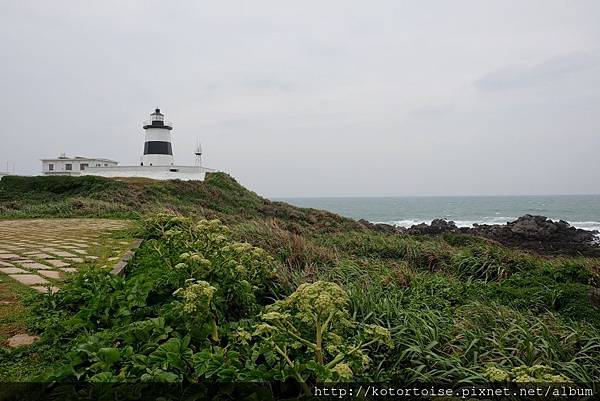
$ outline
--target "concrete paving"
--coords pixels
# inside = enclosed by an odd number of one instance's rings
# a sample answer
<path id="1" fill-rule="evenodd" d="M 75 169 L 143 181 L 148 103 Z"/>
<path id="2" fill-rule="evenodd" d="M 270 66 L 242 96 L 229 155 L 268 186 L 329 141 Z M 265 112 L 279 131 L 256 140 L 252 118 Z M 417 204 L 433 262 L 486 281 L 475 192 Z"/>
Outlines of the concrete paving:
<path id="1" fill-rule="evenodd" d="M 62 280 L 62 277 L 60 272 L 52 270 L 42 270 L 38 272 L 40 273 L 39 274 L 48 278 L 54 279 L 57 280 Z"/>
<path id="2" fill-rule="evenodd" d="M 0 268 L 0 272 L 6 274 L 13 274 L 28 273 L 27 271 L 19 268 L 13 267 L 3 267 L 5 268 Z"/>
<path id="3" fill-rule="evenodd" d="M 47 266 L 47 265 L 36 262 L 24 262 L 22 263 L 17 263 L 21 266 L 28 269 L 40 270 L 44 270 L 51 269 L 51 267 Z"/>
<path id="4" fill-rule="evenodd" d="M 38 275 L 34 274 L 17 274 L 13 275 L 8 276 L 26 285 L 32 286 L 33 285 L 45 284 L 49 284 L 49 282 L 43 278 Z"/>
<path id="5" fill-rule="evenodd" d="M 70 263 L 67 263 L 61 260 L 47 260 L 45 261 L 54 267 L 66 267 L 70 265 Z"/>
<path id="6" fill-rule="evenodd" d="M 8 339 L 8 346 L 14 348 L 22 346 L 30 345 L 31 344 L 39 338 L 38 336 L 33 336 L 26 334 L 18 334 L 13 336 Z"/>
<path id="7" fill-rule="evenodd" d="M 111 231 L 126 228 L 131 224 L 127 221 L 102 219 L 35 219 L 33 220 L 0 220 L 0 281 L 9 277 L 40 292 L 56 292 L 63 281 L 68 278 L 69 273 L 76 273 L 82 265 L 101 266 L 109 259 L 117 258 L 128 250 L 129 242 L 109 238 L 106 234 Z"/>
<path id="8" fill-rule="evenodd" d="M 59 288 L 54 286 L 32 286 L 31 288 L 39 292 L 44 293 L 55 293 L 59 291 Z"/>

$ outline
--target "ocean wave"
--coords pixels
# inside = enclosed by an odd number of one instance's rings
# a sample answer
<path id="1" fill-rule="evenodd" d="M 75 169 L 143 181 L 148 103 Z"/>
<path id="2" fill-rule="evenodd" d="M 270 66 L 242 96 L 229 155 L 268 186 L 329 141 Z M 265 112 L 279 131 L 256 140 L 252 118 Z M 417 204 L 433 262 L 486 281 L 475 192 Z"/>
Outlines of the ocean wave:
<path id="1" fill-rule="evenodd" d="M 570 222 L 571 225 L 577 228 L 578 228 L 591 231 L 595 230 L 600 231 L 600 222 L 592 221 L 586 221 L 582 222 Z"/>
<path id="2" fill-rule="evenodd" d="M 506 224 L 507 222 L 515 220 L 517 218 L 509 217 L 491 217 L 478 220 L 455 220 L 448 218 L 448 221 L 452 220 L 459 227 L 471 227 L 475 224 Z M 427 224 L 431 224 L 432 219 L 405 219 L 401 220 L 397 220 L 374 222 L 375 224 L 379 223 L 388 224 L 396 226 L 408 228 L 414 225 L 417 225 L 423 223 Z"/>
<path id="3" fill-rule="evenodd" d="M 502 225 L 517 219 L 516 217 L 511 217 L 495 216 L 493 217 L 486 217 L 476 220 L 453 220 L 457 227 L 473 227 L 474 224 Z M 431 225 L 432 219 L 403 219 L 401 220 L 396 220 L 373 222 L 374 224 L 381 223 L 407 228 L 423 223 Z M 568 223 L 573 227 L 590 231 L 596 230 L 600 231 L 600 221 L 574 221 Z M 551 219 L 557 221 L 561 219 Z M 452 220 L 451 218 L 446 220 Z"/>

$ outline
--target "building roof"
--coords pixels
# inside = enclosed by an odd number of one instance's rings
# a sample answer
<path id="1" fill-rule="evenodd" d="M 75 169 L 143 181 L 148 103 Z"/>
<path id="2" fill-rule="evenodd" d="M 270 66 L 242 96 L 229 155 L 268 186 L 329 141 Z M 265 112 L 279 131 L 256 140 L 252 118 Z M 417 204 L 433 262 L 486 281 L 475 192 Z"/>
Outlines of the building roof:
<path id="1" fill-rule="evenodd" d="M 61 157 L 40 159 L 42 161 L 98 161 L 114 163 L 118 163 L 119 162 L 113 160 L 104 158 L 88 157 L 82 157 L 78 156 L 74 157 L 60 156 Z"/>

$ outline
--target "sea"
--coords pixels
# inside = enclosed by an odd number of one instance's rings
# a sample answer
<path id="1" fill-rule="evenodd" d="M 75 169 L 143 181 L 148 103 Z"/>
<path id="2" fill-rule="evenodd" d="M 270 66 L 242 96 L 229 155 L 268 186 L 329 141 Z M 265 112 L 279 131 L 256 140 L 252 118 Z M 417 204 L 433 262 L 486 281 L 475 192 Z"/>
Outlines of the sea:
<path id="1" fill-rule="evenodd" d="M 322 209 L 355 219 L 365 219 L 374 223 L 385 223 L 405 227 L 409 227 L 423 222 L 429 224 L 433 219 L 440 218 L 454 221 L 457 226 L 470 227 L 474 224 L 504 224 L 525 214 L 542 215 L 554 220 L 565 220 L 575 227 L 587 230 L 600 230 L 600 195 L 553 195 L 551 196 L 445 196 L 427 197 L 423 196 L 407 197 L 326 197 L 280 198 L 275 199 L 301 207 Z"/>

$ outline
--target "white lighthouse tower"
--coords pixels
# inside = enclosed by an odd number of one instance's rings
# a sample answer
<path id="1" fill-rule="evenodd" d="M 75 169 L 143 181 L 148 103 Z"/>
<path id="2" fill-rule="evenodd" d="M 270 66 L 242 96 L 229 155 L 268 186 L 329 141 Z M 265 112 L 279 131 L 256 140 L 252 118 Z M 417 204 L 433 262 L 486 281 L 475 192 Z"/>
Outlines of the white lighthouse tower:
<path id="1" fill-rule="evenodd" d="M 144 150 L 141 163 L 142 166 L 170 166 L 174 165 L 174 160 L 172 152 L 171 135 L 172 125 L 164 120 L 164 116 L 157 107 L 154 111 L 150 116 L 150 121 L 145 123 L 143 127 L 145 134 Z"/>

